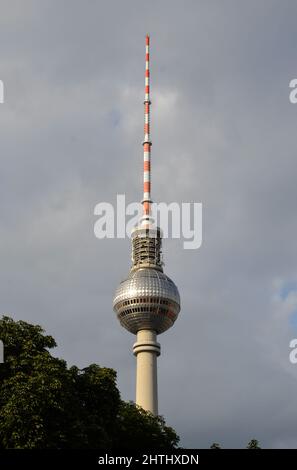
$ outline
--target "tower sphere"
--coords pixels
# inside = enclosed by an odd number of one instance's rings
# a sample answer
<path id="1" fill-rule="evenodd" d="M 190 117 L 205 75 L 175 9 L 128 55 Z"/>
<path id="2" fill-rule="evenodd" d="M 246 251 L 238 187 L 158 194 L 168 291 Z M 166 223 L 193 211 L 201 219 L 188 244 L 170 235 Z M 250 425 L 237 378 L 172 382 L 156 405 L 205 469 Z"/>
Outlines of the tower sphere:
<path id="1" fill-rule="evenodd" d="M 121 282 L 115 293 L 113 306 L 121 325 L 127 329 L 131 333 L 136 334 L 140 330 L 148 329 L 153 330 L 158 334 L 162 333 L 171 327 L 177 318 L 180 308 L 180 298 L 178 290 L 173 281 L 164 273 L 158 269 L 148 268 L 141 268 L 131 272 L 125 280 Z"/>

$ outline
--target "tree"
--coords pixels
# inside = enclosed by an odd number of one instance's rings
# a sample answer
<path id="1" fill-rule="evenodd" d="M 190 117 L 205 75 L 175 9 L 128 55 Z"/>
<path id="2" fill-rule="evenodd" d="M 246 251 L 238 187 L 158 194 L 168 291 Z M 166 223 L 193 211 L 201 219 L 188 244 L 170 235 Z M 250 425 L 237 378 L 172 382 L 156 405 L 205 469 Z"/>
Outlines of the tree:
<path id="1" fill-rule="evenodd" d="M 213 443 L 210 447 L 210 449 L 221 449 L 221 447 L 219 443 Z"/>
<path id="2" fill-rule="evenodd" d="M 164 419 L 160 416 L 156 417 L 150 413 L 145 411 L 131 402 L 121 402 L 120 407 L 119 419 L 116 440 L 116 447 L 139 449 L 147 447 L 147 443 L 149 443 L 148 447 L 155 449 L 167 449 L 174 448 L 177 446 L 179 439 L 174 430 L 166 425 Z"/>
<path id="3" fill-rule="evenodd" d="M 253 439 L 248 443 L 247 448 L 248 449 L 260 449 L 261 447 L 260 448 L 258 440 L 254 439 Z"/>
<path id="4" fill-rule="evenodd" d="M 155 417 L 132 404 L 121 401 L 119 392 L 116 385 L 116 374 L 114 370 L 93 364 L 81 370 L 75 366 L 68 368 L 66 362 L 51 355 L 49 351 L 57 345 L 51 336 L 45 335 L 43 329 L 37 325 L 32 325 L 22 321 L 16 321 L 4 315 L 0 321 L 0 338 L 4 344 L 5 362 L 0 365 L 0 448 L 97 448 L 112 449 L 118 446 L 130 448 L 174 448 L 178 442 L 178 438 L 174 430 L 166 426 L 162 417 Z"/>

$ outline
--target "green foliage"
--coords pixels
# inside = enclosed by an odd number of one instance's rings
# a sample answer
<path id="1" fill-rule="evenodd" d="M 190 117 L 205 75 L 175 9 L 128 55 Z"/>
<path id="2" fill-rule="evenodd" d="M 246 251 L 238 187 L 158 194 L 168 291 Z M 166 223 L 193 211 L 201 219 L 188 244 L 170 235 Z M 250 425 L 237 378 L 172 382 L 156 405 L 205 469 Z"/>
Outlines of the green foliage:
<path id="1" fill-rule="evenodd" d="M 221 447 L 219 443 L 213 443 L 210 447 L 210 449 L 221 449 Z"/>
<path id="2" fill-rule="evenodd" d="M 258 440 L 254 439 L 253 439 L 248 443 L 247 448 L 248 449 L 260 449 L 261 447 L 260 448 Z"/>
<path id="3" fill-rule="evenodd" d="M 248 444 L 246 448 L 249 449 L 261 449 L 261 447 L 259 445 L 259 441 L 255 439 L 252 439 Z M 221 448 L 220 444 L 216 443 L 213 443 L 210 448 L 213 449 L 221 449 Z"/>
<path id="4" fill-rule="evenodd" d="M 177 445 L 178 437 L 172 429 L 166 426 L 162 418 L 153 416 L 132 404 L 122 402 L 116 384 L 116 374 L 114 370 L 93 364 L 81 370 L 76 367 L 67 368 L 66 362 L 51 355 L 49 350 L 57 345 L 51 336 L 45 335 L 41 327 L 32 325 L 22 321 L 16 322 L 5 315 L 0 321 L 0 338 L 4 343 L 5 363 L 0 365 L 0 448 L 99 448 L 110 449 L 118 447 L 126 448 L 172 448 Z"/>
<path id="5" fill-rule="evenodd" d="M 156 417 L 150 413 L 146 412 L 141 408 L 132 403 L 121 402 L 119 413 L 119 426 L 117 432 L 116 447 L 135 449 L 145 448 L 149 442 L 148 448 L 157 449 L 170 449 L 177 446 L 179 439 L 174 430 L 166 425 L 164 419 L 160 416 Z"/>

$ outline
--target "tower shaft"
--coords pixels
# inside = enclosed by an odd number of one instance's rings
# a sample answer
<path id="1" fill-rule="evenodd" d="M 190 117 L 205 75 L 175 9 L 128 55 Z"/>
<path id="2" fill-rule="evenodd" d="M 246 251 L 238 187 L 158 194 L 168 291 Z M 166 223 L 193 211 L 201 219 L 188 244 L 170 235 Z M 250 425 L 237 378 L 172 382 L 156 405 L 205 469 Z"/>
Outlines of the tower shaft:
<path id="1" fill-rule="evenodd" d="M 156 415 L 158 414 L 158 404 L 157 381 L 157 358 L 160 354 L 160 345 L 156 340 L 156 332 L 152 330 L 140 330 L 137 334 L 137 341 L 133 346 L 133 352 L 136 357 L 136 404 Z"/>

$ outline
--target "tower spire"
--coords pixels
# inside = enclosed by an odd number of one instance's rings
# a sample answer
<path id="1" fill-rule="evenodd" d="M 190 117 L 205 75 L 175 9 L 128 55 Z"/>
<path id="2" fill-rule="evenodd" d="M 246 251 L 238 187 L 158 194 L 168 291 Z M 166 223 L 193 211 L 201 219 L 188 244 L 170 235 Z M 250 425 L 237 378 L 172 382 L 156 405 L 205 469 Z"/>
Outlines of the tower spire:
<path id="1" fill-rule="evenodd" d="M 143 152 L 144 156 L 143 179 L 143 214 L 145 218 L 150 216 L 151 212 L 151 146 L 152 144 L 150 138 L 150 107 L 151 103 L 150 98 L 150 70 L 149 66 L 150 60 L 150 53 L 149 49 L 150 43 L 150 38 L 148 34 L 146 35 L 145 66 L 145 88 L 144 111 L 144 131 Z"/>

